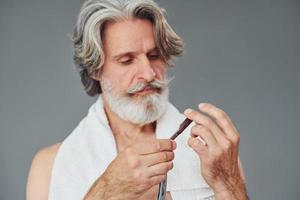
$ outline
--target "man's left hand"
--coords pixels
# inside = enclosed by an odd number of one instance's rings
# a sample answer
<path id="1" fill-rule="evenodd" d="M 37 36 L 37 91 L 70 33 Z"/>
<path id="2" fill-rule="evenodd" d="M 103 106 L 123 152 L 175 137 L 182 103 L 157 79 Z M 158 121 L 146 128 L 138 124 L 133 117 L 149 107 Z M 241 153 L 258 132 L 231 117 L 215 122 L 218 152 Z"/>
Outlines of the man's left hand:
<path id="1" fill-rule="evenodd" d="M 195 123 L 191 130 L 191 136 L 188 141 L 188 145 L 197 153 L 201 161 L 201 172 L 208 185 L 214 190 L 215 196 L 218 199 L 247 199 L 245 182 L 242 170 L 239 163 L 238 152 L 238 148 L 240 139 L 240 135 L 228 115 L 224 111 L 209 103 L 199 104 L 199 108 L 204 114 L 198 111 L 190 109 L 185 110 L 186 117 L 194 121 Z"/>

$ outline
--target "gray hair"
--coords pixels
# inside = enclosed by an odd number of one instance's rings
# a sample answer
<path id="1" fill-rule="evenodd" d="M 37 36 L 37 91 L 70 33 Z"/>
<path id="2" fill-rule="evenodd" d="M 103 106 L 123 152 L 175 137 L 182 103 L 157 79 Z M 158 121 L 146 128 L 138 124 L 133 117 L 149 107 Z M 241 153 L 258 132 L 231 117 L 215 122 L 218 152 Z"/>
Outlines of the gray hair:
<path id="1" fill-rule="evenodd" d="M 75 66 L 80 75 L 81 81 L 87 94 L 90 96 L 94 96 L 101 93 L 102 91 L 98 80 L 93 79 L 91 76 L 100 69 L 104 62 L 103 40 L 103 32 L 106 22 L 114 22 L 135 17 L 135 18 L 146 19 L 152 22 L 154 28 L 155 42 L 163 59 L 168 65 L 172 65 L 172 59 L 183 54 L 183 40 L 172 30 L 165 17 L 165 10 L 161 8 L 152 0 L 87 0 L 82 5 L 74 31 L 72 39 L 74 43 L 74 57 L 73 57 Z"/>

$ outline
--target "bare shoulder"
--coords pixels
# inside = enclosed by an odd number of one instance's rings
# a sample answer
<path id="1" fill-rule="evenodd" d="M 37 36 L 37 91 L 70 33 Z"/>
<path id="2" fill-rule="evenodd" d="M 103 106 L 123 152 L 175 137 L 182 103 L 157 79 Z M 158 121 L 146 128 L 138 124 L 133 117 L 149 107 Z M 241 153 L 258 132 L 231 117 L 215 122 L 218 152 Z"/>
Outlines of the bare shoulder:
<path id="1" fill-rule="evenodd" d="M 27 200 L 35 200 L 40 199 L 38 200 L 48 199 L 48 195 L 51 176 L 52 169 L 55 158 L 61 143 L 57 143 L 50 146 L 44 148 L 38 151 L 34 157 L 32 161 L 28 177 L 27 186 L 26 197 L 27 195 Z"/>

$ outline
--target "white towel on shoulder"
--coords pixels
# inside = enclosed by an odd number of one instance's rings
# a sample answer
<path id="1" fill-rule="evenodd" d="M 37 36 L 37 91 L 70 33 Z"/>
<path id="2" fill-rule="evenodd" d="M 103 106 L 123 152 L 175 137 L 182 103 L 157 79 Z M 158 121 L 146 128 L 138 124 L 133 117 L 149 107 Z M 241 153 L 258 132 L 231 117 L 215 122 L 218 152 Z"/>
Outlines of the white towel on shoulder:
<path id="1" fill-rule="evenodd" d="M 95 181 L 105 170 L 110 163 L 117 155 L 115 142 L 104 111 L 102 98 L 100 94 L 98 99 L 89 109 L 88 113 L 68 137 L 61 144 L 54 162 L 51 179 L 49 195 L 49 200 L 71 200 L 82 199 Z M 187 146 L 187 142 L 192 124 L 176 139 L 177 147 L 175 151 L 174 168 L 168 173 L 167 186 L 167 191 L 170 191 L 173 200 L 181 200 L 187 199 L 191 200 L 208 199 L 213 198 L 213 192 L 209 187 L 201 175 L 200 170 L 200 165 L 198 157 L 192 149 Z M 156 129 L 156 137 L 161 139 L 170 137 L 178 128 L 180 124 L 185 118 L 169 101 L 167 110 L 157 122 Z"/>

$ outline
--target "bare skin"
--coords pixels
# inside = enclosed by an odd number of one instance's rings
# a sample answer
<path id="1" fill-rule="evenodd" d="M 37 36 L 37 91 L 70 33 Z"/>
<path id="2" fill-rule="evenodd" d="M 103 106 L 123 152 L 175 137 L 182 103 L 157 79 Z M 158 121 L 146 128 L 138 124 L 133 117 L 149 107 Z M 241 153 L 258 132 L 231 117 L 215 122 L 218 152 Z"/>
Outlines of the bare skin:
<path id="1" fill-rule="evenodd" d="M 86 200 L 103 199 L 156 199 L 158 184 L 165 178 L 167 173 L 173 166 L 175 143 L 168 140 L 159 140 L 155 138 L 155 124 L 137 125 L 121 119 L 110 110 L 104 101 L 106 113 L 116 141 L 118 154 L 105 171 L 94 183 L 85 197 Z M 216 122 L 196 111 L 185 112 L 185 115 L 196 123 L 191 132 L 191 136 L 188 141 L 189 146 L 197 153 L 201 162 L 201 174 L 213 190 L 217 200 L 247 200 L 245 180 L 238 154 L 239 134 L 226 113 L 220 109 L 210 104 L 206 104 L 201 110 L 215 118 Z M 151 22 L 144 20 L 135 19 L 107 25 L 104 36 L 105 62 L 102 68 L 102 72 L 116 87 L 116 91 L 123 91 L 140 81 L 151 82 L 154 78 L 163 80 L 165 72 L 165 64 L 157 54 Z M 56 144 L 40 151 L 33 160 L 28 179 L 27 194 L 27 200 L 40 200 L 47 199 L 53 162 L 60 144 Z M 201 136 L 207 145 L 202 145 L 196 137 Z M 99 80 L 100 76 L 95 75 L 94 79 Z M 166 197 L 171 198 L 170 194 Z"/>
<path id="2" fill-rule="evenodd" d="M 56 156 L 58 150 L 60 146 L 60 143 L 58 143 L 45 148 L 44 148 L 37 153 L 34 158 L 31 165 L 30 171 L 28 177 L 26 195 L 26 199 L 29 200 L 44 200 L 48 199 L 49 187 L 51 177 L 51 173 L 53 165 L 54 160 Z"/>

